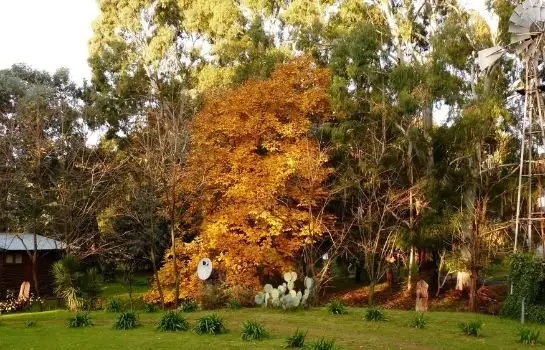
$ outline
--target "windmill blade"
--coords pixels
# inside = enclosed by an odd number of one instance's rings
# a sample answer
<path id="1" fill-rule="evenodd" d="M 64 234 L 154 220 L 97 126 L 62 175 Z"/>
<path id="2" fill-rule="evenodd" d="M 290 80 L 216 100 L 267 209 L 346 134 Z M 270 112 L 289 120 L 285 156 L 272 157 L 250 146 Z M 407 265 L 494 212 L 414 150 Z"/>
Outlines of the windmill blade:
<path id="1" fill-rule="evenodd" d="M 509 26 L 509 32 L 513 34 L 527 34 L 531 31 L 529 27 L 523 27 L 513 23 L 510 23 Z M 544 9 L 545 11 L 545 8 Z"/>
<path id="2" fill-rule="evenodd" d="M 531 34 L 515 34 L 511 35 L 511 44 L 519 42 L 527 41 L 532 39 L 532 38 Z"/>
<path id="3" fill-rule="evenodd" d="M 515 46 L 513 50 L 515 54 L 519 55 L 520 54 L 524 53 L 532 43 L 533 41 L 531 40 L 527 40 Z"/>
<path id="4" fill-rule="evenodd" d="M 527 6 L 527 2 L 526 2 L 521 5 L 518 5 L 515 9 L 513 13 L 510 18 L 510 23 L 514 24 L 518 26 L 523 27 L 530 28 L 533 22 L 534 21 L 529 18 L 528 13 L 529 10 L 522 6 Z"/>
<path id="5" fill-rule="evenodd" d="M 483 71 L 487 69 L 491 66 L 503 56 L 505 52 L 504 48 L 500 46 L 496 46 L 489 48 L 485 49 L 478 52 L 478 56 L 477 61 L 480 68 Z"/>

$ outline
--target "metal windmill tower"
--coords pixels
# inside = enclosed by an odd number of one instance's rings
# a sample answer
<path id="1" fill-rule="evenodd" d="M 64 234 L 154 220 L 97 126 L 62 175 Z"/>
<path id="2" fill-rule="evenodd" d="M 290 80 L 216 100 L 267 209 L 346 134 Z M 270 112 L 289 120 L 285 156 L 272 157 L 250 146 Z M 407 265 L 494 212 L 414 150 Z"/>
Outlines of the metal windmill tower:
<path id="1" fill-rule="evenodd" d="M 520 5 L 516 7 L 510 19 L 509 30 L 511 37 L 510 43 L 505 46 L 496 46 L 478 52 L 478 62 L 482 70 L 488 69 L 507 52 L 519 56 L 524 65 L 523 78 L 524 88 L 518 91 L 524 96 L 524 115 L 522 121 L 523 129 L 521 137 L 521 142 L 517 202 L 515 222 L 515 236 L 514 251 L 516 252 L 520 228 L 526 226 L 526 235 L 525 239 L 528 249 L 532 249 L 532 232 L 538 228 L 544 234 L 543 226 L 545 218 L 539 209 L 545 209 L 545 198 L 541 194 L 542 179 L 545 175 L 545 157 L 538 154 L 543 154 L 545 143 L 545 127 L 541 80 L 539 73 L 539 66 L 544 62 L 545 54 L 545 0 L 526 0 Z M 527 208 L 521 208 L 523 191 L 527 198 Z M 540 194 L 539 200 L 532 196 L 536 189 Z"/>

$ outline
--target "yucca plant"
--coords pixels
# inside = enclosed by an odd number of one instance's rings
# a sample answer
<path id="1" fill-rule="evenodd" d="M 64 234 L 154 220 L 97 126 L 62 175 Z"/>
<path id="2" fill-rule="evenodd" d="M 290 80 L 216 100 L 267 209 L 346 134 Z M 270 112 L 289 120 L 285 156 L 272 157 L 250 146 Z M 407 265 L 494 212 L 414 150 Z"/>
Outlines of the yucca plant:
<path id="1" fill-rule="evenodd" d="M 237 310 L 241 308 L 241 304 L 239 300 L 232 298 L 233 299 L 229 299 L 227 303 L 227 307 L 232 310 Z"/>
<path id="2" fill-rule="evenodd" d="M 321 339 L 315 342 L 311 343 L 309 349 L 314 350 L 331 350 L 335 349 L 335 340 L 333 339 L 326 340 L 325 338 L 321 338 Z"/>
<path id="3" fill-rule="evenodd" d="M 199 306 L 199 305 L 196 300 L 192 299 L 186 299 L 182 301 L 180 305 L 179 310 L 183 312 L 194 312 L 198 310 Z"/>
<path id="4" fill-rule="evenodd" d="M 120 299 L 116 298 L 112 298 L 107 301 L 106 307 L 106 311 L 114 313 L 119 313 L 123 311 L 123 307 L 122 302 Z"/>
<path id="5" fill-rule="evenodd" d="M 128 312 L 123 312 L 119 314 L 114 324 L 115 329 L 125 330 L 129 330 L 137 327 L 138 325 L 138 317 L 136 313 L 132 311 L 126 311 Z"/>
<path id="6" fill-rule="evenodd" d="M 296 329 L 295 333 L 291 336 L 287 338 L 287 341 L 286 348 L 304 348 L 305 344 L 306 332 L 303 332 L 298 329 Z"/>
<path id="7" fill-rule="evenodd" d="M 268 333 L 265 328 L 262 324 L 256 321 L 245 321 L 242 328 L 241 339 L 247 341 L 251 341 L 264 339 L 264 338 L 268 337 Z"/>
<path id="8" fill-rule="evenodd" d="M 365 319 L 368 321 L 384 321 L 385 319 L 385 315 L 382 310 L 376 307 L 372 307 L 368 309 L 367 308 L 365 315 Z"/>
<path id="9" fill-rule="evenodd" d="M 459 328 L 461 329 L 463 333 L 469 336 L 478 336 L 482 326 L 482 322 L 479 320 L 476 320 L 468 322 L 463 322 L 459 324 Z"/>
<path id="10" fill-rule="evenodd" d="M 180 331 L 185 331 L 189 329 L 189 324 L 182 315 L 178 312 L 173 311 L 169 311 L 163 315 L 159 321 L 157 328 L 161 331 L 167 331 L 171 332 Z"/>
<path id="11" fill-rule="evenodd" d="M 37 325 L 37 321 L 35 320 L 29 320 L 25 322 L 25 328 L 32 328 L 36 326 Z"/>
<path id="12" fill-rule="evenodd" d="M 150 303 L 146 303 L 144 306 L 144 311 L 147 313 L 154 313 L 158 311 L 158 308 L 156 304 Z"/>
<path id="13" fill-rule="evenodd" d="M 520 341 L 523 344 L 529 345 L 533 345 L 537 344 L 538 339 L 540 335 L 540 331 L 533 329 L 524 328 L 519 331 Z"/>
<path id="14" fill-rule="evenodd" d="M 347 309 L 346 307 L 340 299 L 334 299 L 327 305 L 327 309 L 329 313 L 336 315 L 342 315 L 347 313 Z"/>
<path id="15" fill-rule="evenodd" d="M 82 328 L 89 327 L 93 325 L 93 323 L 89 314 L 87 313 L 77 313 L 76 315 L 68 320 L 68 324 L 69 328 Z"/>
<path id="16" fill-rule="evenodd" d="M 213 334 L 213 335 L 226 333 L 227 331 L 222 318 L 216 314 L 212 314 L 200 318 L 194 328 L 195 332 L 200 335 L 205 334 Z"/>
<path id="17" fill-rule="evenodd" d="M 410 325 L 410 326 L 414 328 L 421 329 L 425 328 L 427 321 L 424 315 L 424 313 L 417 313 L 412 319 Z"/>

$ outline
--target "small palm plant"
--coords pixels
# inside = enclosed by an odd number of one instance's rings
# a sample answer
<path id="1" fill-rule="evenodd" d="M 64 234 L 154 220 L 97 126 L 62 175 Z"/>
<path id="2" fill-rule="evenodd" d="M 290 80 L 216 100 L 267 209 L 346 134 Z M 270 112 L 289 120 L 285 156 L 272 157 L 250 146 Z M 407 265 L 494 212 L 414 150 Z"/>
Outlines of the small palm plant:
<path id="1" fill-rule="evenodd" d="M 247 341 L 260 340 L 269 336 L 264 326 L 260 323 L 256 321 L 246 321 L 243 325 L 242 333 L 241 335 L 241 339 Z"/>
<path id="2" fill-rule="evenodd" d="M 132 311 L 127 311 L 129 312 L 124 312 L 120 314 L 119 315 L 115 322 L 114 326 L 116 329 L 125 330 L 129 330 L 137 327 L 138 325 L 138 317 L 136 313 Z"/>
<path id="3" fill-rule="evenodd" d="M 306 332 L 302 332 L 298 328 L 293 335 L 287 338 L 287 341 L 286 348 L 304 348 L 305 344 Z"/>
<path id="4" fill-rule="evenodd" d="M 342 315 L 347 313 L 347 309 L 343 303 L 340 299 L 333 299 L 327 306 L 328 312 L 334 315 Z"/>
<path id="5" fill-rule="evenodd" d="M 227 332 L 224 322 L 222 318 L 216 314 L 211 314 L 213 315 L 208 315 L 200 318 L 194 328 L 195 332 L 200 335 L 205 334 L 211 334 L 215 335 L 225 333 Z"/>
<path id="6" fill-rule="evenodd" d="M 69 320 L 68 324 L 69 328 L 82 328 L 89 327 L 93 325 L 93 323 L 91 320 L 91 318 L 88 313 L 77 313 L 75 316 L 70 319 Z"/>
<path id="7" fill-rule="evenodd" d="M 167 331 L 171 332 L 180 331 L 185 331 L 189 329 L 189 324 L 182 315 L 178 312 L 173 311 L 169 311 L 162 316 L 158 324 L 157 328 L 161 331 Z"/>
<path id="8" fill-rule="evenodd" d="M 73 255 L 67 255 L 53 265 L 53 273 L 55 284 L 55 293 L 63 298 L 69 310 L 74 311 L 78 310 L 82 305 L 83 303 L 79 286 L 79 281 L 82 275 L 79 261 Z"/>

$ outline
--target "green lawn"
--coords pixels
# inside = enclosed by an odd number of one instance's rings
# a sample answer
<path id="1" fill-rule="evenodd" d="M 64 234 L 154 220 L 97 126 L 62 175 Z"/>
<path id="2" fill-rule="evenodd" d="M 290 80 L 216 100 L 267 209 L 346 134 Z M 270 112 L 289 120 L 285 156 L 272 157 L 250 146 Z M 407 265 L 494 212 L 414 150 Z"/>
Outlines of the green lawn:
<path id="1" fill-rule="evenodd" d="M 278 310 L 244 309 L 234 311 L 226 310 L 218 310 L 219 314 L 224 317 L 229 333 L 216 336 L 205 335 L 199 336 L 190 331 L 178 333 L 162 333 L 155 329 L 160 313 L 151 314 L 139 313 L 142 326 L 135 330 L 123 331 L 113 329 L 112 325 L 115 315 L 103 312 L 92 312 L 94 327 L 86 329 L 67 329 L 67 320 L 72 314 L 66 311 L 51 311 L 39 313 L 14 314 L 0 316 L 0 349 L 139 349 L 282 349 L 286 338 L 298 328 L 308 331 L 307 342 L 311 342 L 322 337 L 335 338 L 338 346 L 344 349 L 518 349 L 529 348 L 517 342 L 519 323 L 491 316 L 446 312 L 432 312 L 428 314 L 428 324 L 426 329 L 421 330 L 408 327 L 408 322 L 415 313 L 407 311 L 386 311 L 387 322 L 368 322 L 363 320 L 364 309 L 350 308 L 347 315 L 337 316 L 329 315 L 324 308 L 303 311 L 285 312 Z M 258 320 L 264 324 L 271 336 L 267 340 L 249 343 L 240 340 L 241 323 L 249 319 Z M 458 327 L 458 322 L 479 318 L 484 323 L 482 336 L 474 338 L 462 335 Z M 202 311 L 188 314 L 187 318 L 193 326 L 197 318 L 210 312 Z M 24 328 L 27 320 L 37 320 L 37 325 L 32 328 Z M 545 327 L 539 326 L 544 335 Z"/>

